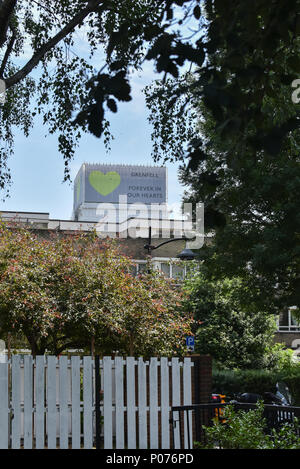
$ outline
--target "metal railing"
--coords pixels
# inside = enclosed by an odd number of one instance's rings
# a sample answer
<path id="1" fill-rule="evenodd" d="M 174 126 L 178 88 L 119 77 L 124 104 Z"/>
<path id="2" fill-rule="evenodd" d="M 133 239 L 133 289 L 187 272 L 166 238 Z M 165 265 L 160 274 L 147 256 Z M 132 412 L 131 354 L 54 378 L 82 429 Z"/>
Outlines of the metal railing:
<path id="1" fill-rule="evenodd" d="M 300 325 L 291 324 L 289 325 L 279 325 L 278 328 L 278 332 L 300 332 Z"/>
<path id="2" fill-rule="evenodd" d="M 242 410 L 247 411 L 257 409 L 257 405 L 248 403 L 227 403 L 223 404 L 217 403 L 211 403 L 207 404 L 198 404 L 186 406 L 173 406 L 171 410 L 171 421 L 173 437 L 173 447 L 176 449 L 192 449 L 194 442 L 206 443 L 205 427 L 211 426 L 216 421 L 226 424 L 226 420 L 224 416 L 224 409 L 230 405 L 234 407 L 234 410 Z M 300 407 L 269 405 L 264 405 L 264 409 L 263 416 L 266 422 L 266 432 L 270 432 L 273 429 L 279 429 L 285 423 L 293 423 L 296 416 L 300 421 Z M 300 426 L 296 432 L 300 438 Z"/>

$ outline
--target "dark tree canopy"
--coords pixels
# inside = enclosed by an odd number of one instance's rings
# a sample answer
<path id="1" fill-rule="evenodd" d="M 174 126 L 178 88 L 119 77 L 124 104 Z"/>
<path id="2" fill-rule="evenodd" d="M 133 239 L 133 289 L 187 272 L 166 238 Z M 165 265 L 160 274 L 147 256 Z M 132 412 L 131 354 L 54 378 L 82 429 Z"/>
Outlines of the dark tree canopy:
<path id="1" fill-rule="evenodd" d="M 105 111 L 117 112 L 117 101 L 130 101 L 130 71 L 141 67 L 144 60 L 154 60 L 157 72 L 178 78 L 184 66 L 192 69 L 194 80 L 174 92 L 172 98 L 174 103 L 190 93 L 209 108 L 216 123 L 216 131 L 224 138 L 229 139 L 236 152 L 249 148 L 274 155 L 279 152 L 289 131 L 298 127 L 298 113 L 284 114 L 279 121 L 274 122 L 273 117 L 262 112 L 263 99 L 276 97 L 282 84 L 290 85 L 300 71 L 300 60 L 298 56 L 299 0 L 254 0 L 250 3 L 236 0 L 124 0 L 120 1 L 112 0 L 0 0 L 0 77 L 5 80 L 8 93 L 7 102 L 1 109 L 0 140 L 6 144 L 1 146 L 1 180 L 3 188 L 9 179 L 7 157 L 13 148 L 13 128 L 18 125 L 28 135 L 35 112 L 41 113 L 50 133 L 58 133 L 59 147 L 66 161 L 66 179 L 69 175 L 68 165 L 82 131 L 89 131 L 98 137 L 103 135 L 108 145 L 109 127 Z M 80 55 L 75 51 L 79 30 L 85 35 L 88 53 Z M 193 143 L 192 160 L 197 162 L 201 156 L 201 140 Z M 103 48 L 103 61 L 96 67 L 92 64 L 91 57 Z M 38 78 L 31 72 L 38 66 Z M 32 101 L 36 110 L 29 106 Z"/>
<path id="2" fill-rule="evenodd" d="M 207 21 L 206 36 L 201 43 L 205 51 L 205 62 L 184 75 L 168 79 L 163 83 L 157 82 L 146 90 L 147 103 L 150 109 L 150 120 L 153 125 L 154 157 L 182 160 L 181 180 L 188 187 L 184 200 L 191 202 L 205 202 L 205 230 L 214 233 L 214 243 L 201 250 L 200 254 L 213 276 L 242 275 L 253 287 L 259 285 L 261 298 L 273 313 L 276 307 L 299 305 L 300 279 L 299 244 L 300 222 L 299 212 L 300 180 L 299 154 L 300 138 L 298 125 L 299 106 L 292 101 L 292 83 L 299 71 L 299 40 L 297 31 L 299 2 L 254 2 L 214 1 L 210 6 L 206 1 Z"/>
<path id="3" fill-rule="evenodd" d="M 275 365 L 280 356 L 274 347 L 274 333 L 276 329 L 275 321 L 268 311 L 264 310 L 257 300 L 257 292 L 255 288 L 249 291 L 247 283 L 242 279 L 237 277 L 210 281 L 204 268 L 186 280 L 184 287 L 188 295 L 186 308 L 193 313 L 198 327 L 195 331 L 196 341 L 196 352 L 202 354 L 210 354 L 221 369 L 228 368 L 252 369 L 271 368 Z"/>
<path id="4" fill-rule="evenodd" d="M 107 128 L 103 107 L 104 102 L 113 113 L 117 110 L 115 99 L 130 100 L 130 88 L 127 79 L 130 68 L 139 68 L 145 59 L 154 60 L 157 70 L 178 78 L 182 65 L 194 67 L 194 80 L 173 92 L 173 102 L 187 94 L 195 96 L 209 108 L 216 122 L 216 129 L 226 139 L 231 138 L 232 146 L 244 151 L 245 145 L 258 150 L 266 150 L 271 154 L 278 153 L 288 132 L 298 126 L 298 113 L 283 115 L 280 121 L 274 121 L 271 114 L 267 120 L 262 108 L 265 97 L 275 98 L 283 84 L 289 87 L 300 71 L 300 60 L 298 56 L 299 0 L 254 0 L 248 3 L 235 0 L 142 0 L 138 1 L 88 0 L 65 1 L 23 0 L 0 0 L 0 44 L 2 55 L 0 77 L 4 78 L 8 91 L 8 101 L 1 114 L 2 128 L 14 109 L 26 109 L 35 88 L 38 93 L 37 101 L 39 113 L 45 104 L 51 109 L 44 113 L 44 121 L 50 123 L 50 132 L 61 131 L 60 140 L 61 149 L 67 160 L 72 150 L 78 124 L 100 137 Z M 79 29 L 84 29 L 91 56 L 102 46 L 105 52 L 102 65 L 107 66 L 107 74 L 95 69 L 88 60 L 73 53 L 72 48 L 76 41 L 76 34 Z M 19 113 L 11 123 L 23 126 L 27 133 L 31 123 L 31 113 Z M 37 84 L 30 78 L 32 70 L 39 65 L 43 72 Z M 197 141 L 193 160 L 201 156 L 201 141 Z M 71 128 L 70 119 L 80 109 L 80 114 Z M 14 93 L 12 88 L 19 86 Z"/>

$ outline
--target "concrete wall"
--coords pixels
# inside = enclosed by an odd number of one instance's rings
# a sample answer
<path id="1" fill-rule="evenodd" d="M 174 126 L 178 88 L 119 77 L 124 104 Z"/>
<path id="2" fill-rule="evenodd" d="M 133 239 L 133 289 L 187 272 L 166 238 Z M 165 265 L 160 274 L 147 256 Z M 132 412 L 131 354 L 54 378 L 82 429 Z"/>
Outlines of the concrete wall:
<path id="1" fill-rule="evenodd" d="M 282 343 L 288 347 L 289 348 L 296 348 L 300 346 L 300 332 L 277 332 L 275 335 L 274 339 L 275 343 Z"/>

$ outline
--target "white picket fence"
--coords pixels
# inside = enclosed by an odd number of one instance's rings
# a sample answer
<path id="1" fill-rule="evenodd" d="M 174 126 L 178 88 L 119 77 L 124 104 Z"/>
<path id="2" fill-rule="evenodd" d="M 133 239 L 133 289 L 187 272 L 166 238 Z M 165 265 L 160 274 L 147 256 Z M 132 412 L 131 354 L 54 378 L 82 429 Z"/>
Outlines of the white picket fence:
<path id="1" fill-rule="evenodd" d="M 0 364 L 0 448 L 50 449 L 59 448 L 64 449 L 93 448 L 95 444 L 95 362 L 90 356 L 72 356 L 70 361 L 66 355 L 59 358 L 52 356 L 39 356 L 34 360 L 31 355 L 20 356 L 15 354 L 9 362 Z M 191 371 L 193 364 L 189 357 L 180 362 L 178 358 L 151 358 L 149 362 L 140 358 L 104 357 L 100 362 L 102 398 L 100 408 L 103 419 L 102 433 L 104 449 L 147 449 L 169 449 L 173 438 L 170 423 L 170 406 L 187 405 L 192 404 L 192 382 Z M 174 433 L 174 448 L 180 448 L 179 437 L 179 425 L 176 425 Z M 188 433 L 185 420 L 185 448 L 187 446 L 186 434 L 190 433 L 192 442 L 192 423 Z"/>

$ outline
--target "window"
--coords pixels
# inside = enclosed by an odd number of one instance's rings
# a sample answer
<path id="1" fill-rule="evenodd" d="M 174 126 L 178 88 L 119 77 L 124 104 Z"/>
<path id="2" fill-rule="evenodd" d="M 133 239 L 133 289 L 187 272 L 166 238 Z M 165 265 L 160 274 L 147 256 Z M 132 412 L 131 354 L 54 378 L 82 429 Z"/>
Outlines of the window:
<path id="1" fill-rule="evenodd" d="M 287 312 L 281 314 L 279 318 L 278 325 L 278 330 L 281 332 L 296 332 L 300 331 L 300 325 L 299 320 L 295 317 L 295 313 L 292 311 L 295 311 L 296 307 L 290 307 Z"/>
<path id="2" fill-rule="evenodd" d="M 152 258 L 152 265 L 154 269 L 157 269 L 163 273 L 167 278 L 171 278 L 179 281 L 177 282 L 183 281 L 186 275 L 186 266 L 180 263 L 180 261 L 174 259 L 174 260 L 166 258 Z M 130 270 L 131 274 L 135 276 L 147 272 L 147 260 L 135 260 L 133 265 Z"/>
<path id="3" fill-rule="evenodd" d="M 176 264 L 171 265 L 171 277 L 174 279 L 180 280 L 184 280 L 185 272 L 184 266 L 183 266 Z"/>
<path id="4" fill-rule="evenodd" d="M 146 273 L 147 268 L 147 264 L 145 263 L 138 263 L 137 266 L 137 273 L 140 274 Z"/>
<path id="5" fill-rule="evenodd" d="M 130 274 L 134 276 L 145 273 L 147 269 L 147 261 L 133 261 L 133 263 L 130 267 Z"/>
<path id="6" fill-rule="evenodd" d="M 184 280 L 186 274 L 186 270 L 185 266 L 181 264 L 177 261 L 176 262 L 171 260 L 167 261 L 160 260 L 160 261 L 155 260 L 155 267 L 159 269 L 167 278 L 171 278 L 175 280 L 181 281 Z"/>
<path id="7" fill-rule="evenodd" d="M 170 268 L 170 264 L 168 263 L 161 263 L 159 267 L 162 273 L 168 278 L 172 277 L 171 276 Z"/>

